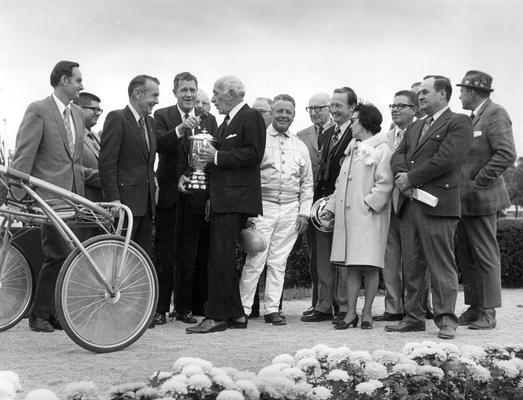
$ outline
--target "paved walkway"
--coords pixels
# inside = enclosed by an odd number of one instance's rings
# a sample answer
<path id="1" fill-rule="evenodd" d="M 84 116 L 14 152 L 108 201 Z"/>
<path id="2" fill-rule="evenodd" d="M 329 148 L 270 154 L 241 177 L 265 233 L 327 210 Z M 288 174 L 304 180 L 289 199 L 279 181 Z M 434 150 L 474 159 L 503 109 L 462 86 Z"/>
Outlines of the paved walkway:
<path id="1" fill-rule="evenodd" d="M 320 343 L 335 347 L 345 345 L 353 349 L 364 350 L 387 349 L 400 351 L 406 342 L 429 340 L 440 341 L 436 338 L 437 328 L 429 321 L 426 332 L 400 333 L 386 333 L 383 328 L 386 323 L 375 323 L 373 330 L 350 329 L 342 331 L 334 330 L 330 322 L 304 323 L 299 320 L 302 311 L 308 307 L 309 301 L 284 301 L 284 309 L 288 322 L 286 326 L 276 327 L 264 323 L 262 318 L 251 320 L 247 330 L 233 330 L 207 335 L 188 335 L 184 333 L 185 325 L 179 322 L 172 322 L 148 331 L 138 342 L 121 352 L 106 354 L 92 354 L 79 347 L 61 331 L 49 334 L 30 332 L 26 319 L 10 330 L 0 333 L 0 370 L 14 370 L 20 375 L 24 391 L 40 387 L 48 387 L 60 394 L 66 383 L 89 380 L 94 381 L 104 392 L 117 383 L 142 381 L 154 371 L 160 369 L 168 369 L 177 358 L 183 356 L 201 357 L 210 361 L 216 366 L 230 366 L 255 372 L 270 362 L 274 356 L 283 353 L 292 353 L 301 348 L 308 348 Z M 503 293 L 504 307 L 498 310 L 498 328 L 490 331 L 474 331 L 459 327 L 455 340 L 449 341 L 457 345 L 498 343 L 502 344 L 523 343 L 523 289 L 505 289 Z M 375 314 L 383 313 L 383 297 L 376 297 L 374 309 Z M 463 294 L 459 293 L 457 313 L 464 309 Z"/>

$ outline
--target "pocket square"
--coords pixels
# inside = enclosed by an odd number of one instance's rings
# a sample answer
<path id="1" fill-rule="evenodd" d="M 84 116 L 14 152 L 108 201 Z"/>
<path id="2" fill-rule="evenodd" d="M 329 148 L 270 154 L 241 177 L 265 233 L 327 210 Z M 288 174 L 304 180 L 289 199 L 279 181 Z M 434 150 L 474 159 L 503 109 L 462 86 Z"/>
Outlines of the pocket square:
<path id="1" fill-rule="evenodd" d="M 237 136 L 237 134 L 232 134 L 228 135 L 225 139 L 229 139 Z"/>
<path id="2" fill-rule="evenodd" d="M 482 135 L 482 131 L 474 131 L 474 137 L 480 136 Z"/>

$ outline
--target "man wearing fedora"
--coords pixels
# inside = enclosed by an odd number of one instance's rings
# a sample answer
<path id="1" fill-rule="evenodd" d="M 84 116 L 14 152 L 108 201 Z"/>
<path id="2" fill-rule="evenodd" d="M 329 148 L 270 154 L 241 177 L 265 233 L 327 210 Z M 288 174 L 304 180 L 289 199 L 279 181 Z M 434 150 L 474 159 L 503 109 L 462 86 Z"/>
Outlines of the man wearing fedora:
<path id="1" fill-rule="evenodd" d="M 510 118 L 505 109 L 490 100 L 492 76 L 480 71 L 468 71 L 460 84 L 460 98 L 463 109 L 472 111 L 471 117 L 473 125 L 474 135 L 465 163 L 461 170 L 461 196 L 462 214 L 458 229 L 458 256 L 463 279 L 465 302 L 469 306 L 458 319 L 459 325 L 468 325 L 470 329 L 481 330 L 496 328 L 495 308 L 501 307 L 501 277 L 500 252 L 496 238 L 497 212 L 510 206 L 509 196 L 502 175 L 505 170 L 515 162 L 516 154 Z"/>

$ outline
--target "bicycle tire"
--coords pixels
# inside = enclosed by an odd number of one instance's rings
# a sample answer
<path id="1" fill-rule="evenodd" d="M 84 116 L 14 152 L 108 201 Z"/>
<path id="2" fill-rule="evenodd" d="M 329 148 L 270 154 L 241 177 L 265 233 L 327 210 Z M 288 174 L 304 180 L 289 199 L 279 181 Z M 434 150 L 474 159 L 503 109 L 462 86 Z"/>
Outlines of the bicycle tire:
<path id="1" fill-rule="evenodd" d="M 122 285 L 116 296 L 112 298 L 106 289 L 96 278 L 94 270 L 87 261 L 84 254 L 77 248 L 66 259 L 59 273 L 55 293 L 56 309 L 64 330 L 69 337 L 80 346 L 95 353 L 106 353 L 120 350 L 130 345 L 140 338 L 147 329 L 154 315 L 158 297 L 158 284 L 156 274 L 151 259 L 139 245 L 131 241 L 121 275 Z M 119 264 L 124 244 L 124 237 L 112 235 L 102 235 L 91 238 L 82 244 L 110 284 L 115 285 L 112 281 L 113 268 Z"/>
<path id="2" fill-rule="evenodd" d="M 7 252 L 0 276 L 0 332 L 9 329 L 17 324 L 24 316 L 31 305 L 34 294 L 34 276 L 28 260 L 23 250 L 13 243 L 9 243 Z"/>

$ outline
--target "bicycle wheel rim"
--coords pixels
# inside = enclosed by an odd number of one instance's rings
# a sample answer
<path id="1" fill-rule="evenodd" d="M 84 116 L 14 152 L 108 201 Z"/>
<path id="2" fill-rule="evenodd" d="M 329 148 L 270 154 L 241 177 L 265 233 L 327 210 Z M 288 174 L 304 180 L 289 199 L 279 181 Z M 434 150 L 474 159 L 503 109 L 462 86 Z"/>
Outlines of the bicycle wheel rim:
<path id="1" fill-rule="evenodd" d="M 120 277 L 121 285 L 116 297 L 111 297 L 106 289 L 96 278 L 95 273 L 82 252 L 75 251 L 74 256 L 67 260 L 60 291 L 60 307 L 65 329 L 75 342 L 92 351 L 101 352 L 113 351 L 125 347 L 135 341 L 147 327 L 155 307 L 156 285 L 156 278 L 145 253 L 131 242 Z M 125 242 L 116 238 L 110 239 L 102 237 L 94 240 L 84 246 L 106 279 L 112 284 L 113 268 L 119 264 Z"/>
<path id="2" fill-rule="evenodd" d="M 0 331 L 6 330 L 13 326 L 22 318 L 29 307 L 31 302 L 33 290 L 33 283 L 32 272 L 28 262 L 22 253 L 16 248 L 11 245 L 8 245 L 5 261 L 0 273 Z"/>

